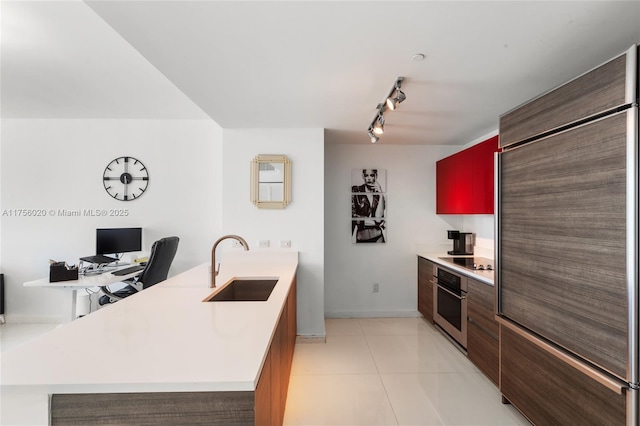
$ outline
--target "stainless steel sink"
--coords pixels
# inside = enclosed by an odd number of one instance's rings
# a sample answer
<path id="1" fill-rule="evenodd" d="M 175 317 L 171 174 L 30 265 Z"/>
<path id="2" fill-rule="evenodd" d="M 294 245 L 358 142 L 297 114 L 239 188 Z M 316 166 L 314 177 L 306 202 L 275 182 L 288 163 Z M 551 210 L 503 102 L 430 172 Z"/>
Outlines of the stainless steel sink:
<path id="1" fill-rule="evenodd" d="M 230 302 L 265 301 L 269 298 L 279 278 L 271 277 L 266 278 L 248 277 L 244 278 L 234 278 L 226 284 L 222 286 L 220 290 L 206 298 L 204 302 Z"/>

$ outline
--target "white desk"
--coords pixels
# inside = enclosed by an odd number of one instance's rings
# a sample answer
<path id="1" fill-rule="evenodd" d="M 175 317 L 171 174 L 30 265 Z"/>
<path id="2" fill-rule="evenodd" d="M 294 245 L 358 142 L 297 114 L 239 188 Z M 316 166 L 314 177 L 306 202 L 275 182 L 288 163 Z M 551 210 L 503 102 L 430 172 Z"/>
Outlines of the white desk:
<path id="1" fill-rule="evenodd" d="M 124 265 L 117 269 L 99 274 L 85 275 L 80 275 L 78 280 L 55 282 L 50 282 L 48 277 L 23 283 L 24 287 L 43 287 L 63 289 L 68 291 L 71 296 L 69 313 L 70 311 L 70 315 L 65 322 L 76 320 L 76 304 L 77 290 L 95 287 L 107 286 L 133 277 L 141 273 L 142 270 L 123 275 L 115 275 L 111 272 L 130 267 L 132 265 Z"/>

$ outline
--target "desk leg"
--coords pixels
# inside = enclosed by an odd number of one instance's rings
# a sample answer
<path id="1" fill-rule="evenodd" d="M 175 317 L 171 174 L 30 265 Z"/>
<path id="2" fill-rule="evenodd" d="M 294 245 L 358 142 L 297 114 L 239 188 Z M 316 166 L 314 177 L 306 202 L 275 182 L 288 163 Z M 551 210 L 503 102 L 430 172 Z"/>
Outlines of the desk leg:
<path id="1" fill-rule="evenodd" d="M 76 289 L 72 289 L 70 293 L 71 293 L 71 297 L 70 316 L 68 319 L 68 323 L 76 319 L 76 315 L 77 295 L 77 291 Z"/>

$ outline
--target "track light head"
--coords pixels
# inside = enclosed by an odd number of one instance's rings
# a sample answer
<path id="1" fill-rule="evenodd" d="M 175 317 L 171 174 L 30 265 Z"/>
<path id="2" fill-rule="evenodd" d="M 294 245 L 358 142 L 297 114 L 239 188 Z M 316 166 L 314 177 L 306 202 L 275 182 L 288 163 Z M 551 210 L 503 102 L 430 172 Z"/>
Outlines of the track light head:
<path id="1" fill-rule="evenodd" d="M 379 137 L 374 134 L 371 127 L 370 127 L 368 131 L 368 135 L 372 144 L 375 144 L 378 140 L 379 142 Z"/>
<path id="2" fill-rule="evenodd" d="M 373 125 L 373 132 L 377 135 L 382 135 L 384 132 L 384 125 L 385 121 L 383 116 L 382 113 L 379 113 L 378 116 Z"/>
<path id="3" fill-rule="evenodd" d="M 388 97 L 386 101 L 386 105 L 388 109 L 392 111 L 395 110 L 397 102 L 398 101 L 394 98 Z"/>
<path id="4" fill-rule="evenodd" d="M 388 109 L 393 111 L 399 103 L 403 102 L 406 98 L 406 96 L 400 89 L 400 81 L 399 79 L 396 83 L 395 90 L 395 97 L 392 97 L 391 94 L 389 96 L 386 101 L 386 105 Z"/>

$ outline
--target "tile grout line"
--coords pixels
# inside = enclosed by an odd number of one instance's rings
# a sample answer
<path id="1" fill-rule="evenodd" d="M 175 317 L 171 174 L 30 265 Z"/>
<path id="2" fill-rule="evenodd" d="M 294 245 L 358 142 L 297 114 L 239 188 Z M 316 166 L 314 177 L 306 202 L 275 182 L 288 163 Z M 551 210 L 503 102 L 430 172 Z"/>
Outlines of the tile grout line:
<path id="1" fill-rule="evenodd" d="M 393 414 L 396 424 L 396 425 L 400 425 L 396 411 L 390 397 L 386 386 L 383 379 L 374 355 L 372 351 L 370 346 L 369 337 L 362 327 L 361 323 L 361 319 L 358 319 L 358 324 L 362 331 L 365 338 L 365 341 L 367 345 L 367 348 L 375 366 L 378 378 L 383 388 L 388 402 Z"/>
<path id="2" fill-rule="evenodd" d="M 379 370 L 374 356 L 369 343 L 369 336 L 363 331 L 368 349 L 378 372 L 378 375 L 388 400 L 395 418 L 397 425 L 401 425 L 399 421 L 393 404 L 389 396 L 388 390 L 382 377 L 382 374 Z M 433 375 L 442 374 L 444 373 L 432 372 L 427 372 L 423 373 L 417 372 L 401 372 L 399 373 L 388 373 L 386 374 L 404 375 L 408 376 L 425 375 Z M 417 335 L 419 331 L 415 333 L 384 334 L 379 336 L 410 336 Z M 439 411 L 434 409 L 434 410 L 441 425 L 446 425 L 446 424 Z M 357 320 L 360 324 L 361 319 Z M 430 333 L 430 330 L 425 332 Z"/>

